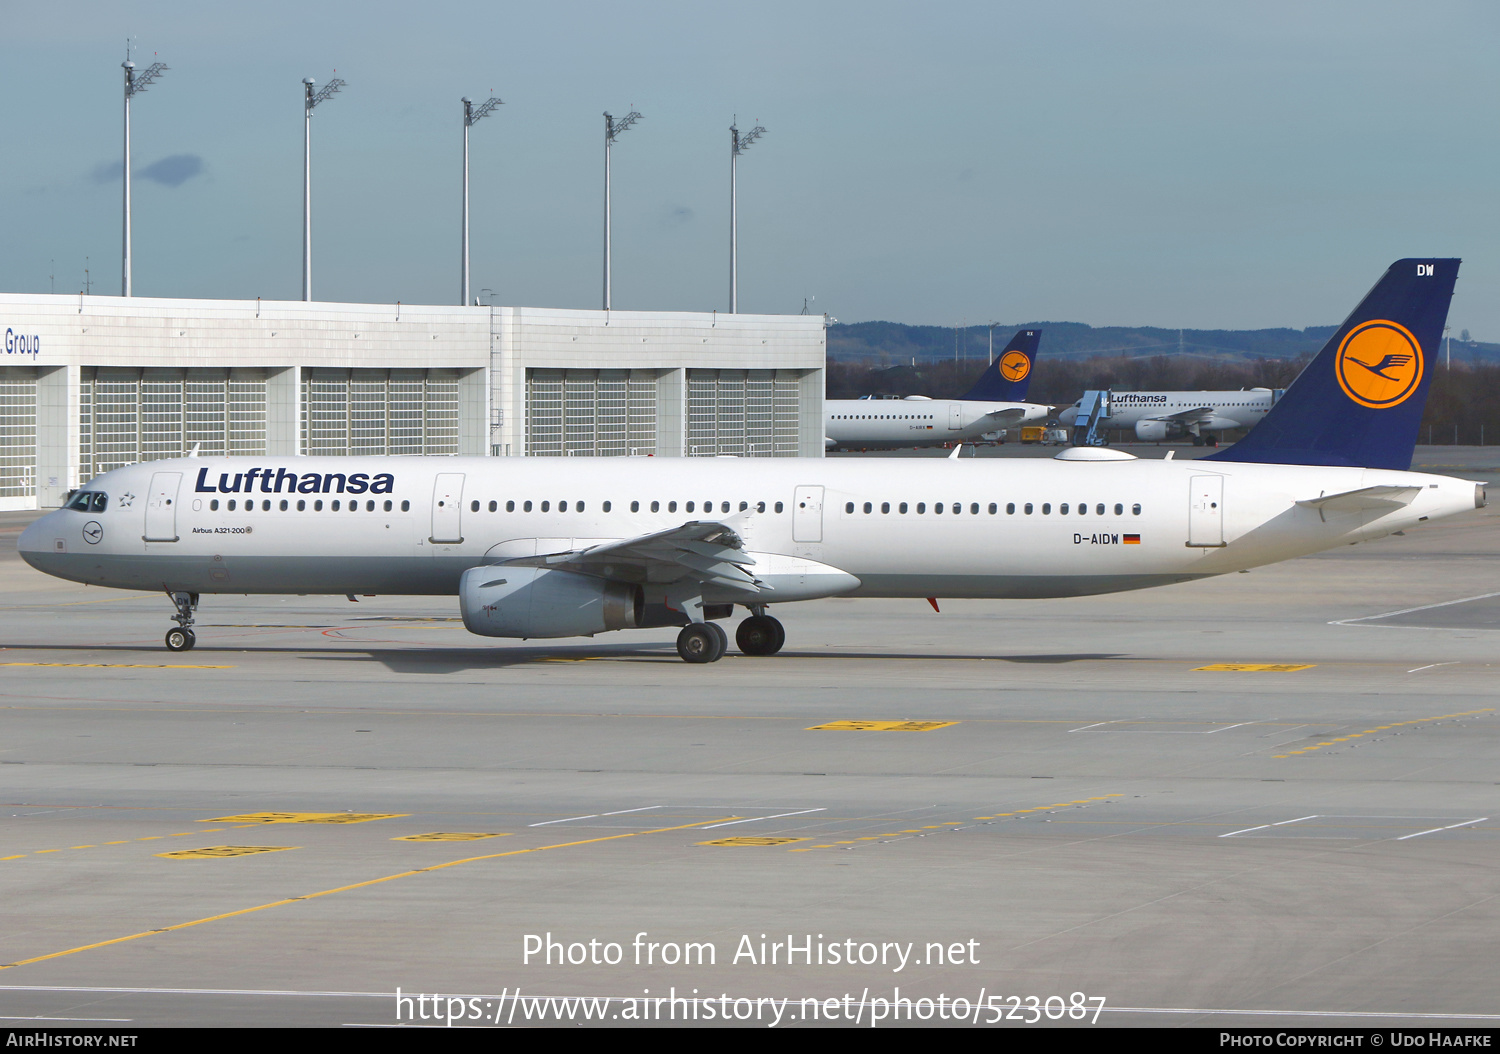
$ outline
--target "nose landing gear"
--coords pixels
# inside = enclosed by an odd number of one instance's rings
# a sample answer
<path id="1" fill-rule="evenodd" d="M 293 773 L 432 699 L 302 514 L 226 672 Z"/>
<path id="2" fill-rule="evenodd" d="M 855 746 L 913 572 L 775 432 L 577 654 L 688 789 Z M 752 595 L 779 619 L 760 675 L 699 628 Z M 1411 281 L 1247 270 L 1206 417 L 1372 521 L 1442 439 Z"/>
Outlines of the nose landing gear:
<path id="1" fill-rule="evenodd" d="M 172 618 L 178 623 L 178 627 L 168 631 L 165 637 L 165 645 L 170 651 L 179 652 L 190 650 L 196 645 L 196 636 L 192 628 L 194 621 L 194 615 L 199 599 L 199 594 L 182 592 L 168 592 L 169 597 L 178 611 Z"/>

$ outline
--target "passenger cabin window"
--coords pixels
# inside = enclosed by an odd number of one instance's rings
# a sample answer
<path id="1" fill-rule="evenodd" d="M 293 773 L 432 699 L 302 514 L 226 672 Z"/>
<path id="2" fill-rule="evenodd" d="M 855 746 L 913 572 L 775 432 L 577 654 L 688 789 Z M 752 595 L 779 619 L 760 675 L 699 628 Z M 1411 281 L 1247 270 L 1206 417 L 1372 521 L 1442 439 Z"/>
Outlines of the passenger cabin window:
<path id="1" fill-rule="evenodd" d="M 498 501 L 491 500 L 488 504 L 488 511 L 492 513 L 498 511 Z M 387 511 L 389 511 L 389 502 L 387 502 Z"/>
<path id="2" fill-rule="evenodd" d="M 508 500 L 506 503 L 506 512 L 515 512 L 515 500 Z"/>
<path id="3" fill-rule="evenodd" d="M 212 499 L 209 504 L 211 511 L 218 511 L 219 507 L 219 499 Z"/>
<path id="4" fill-rule="evenodd" d="M 403 500 L 401 504 L 401 511 L 405 512 L 409 511 L 410 505 L 409 500 Z"/>

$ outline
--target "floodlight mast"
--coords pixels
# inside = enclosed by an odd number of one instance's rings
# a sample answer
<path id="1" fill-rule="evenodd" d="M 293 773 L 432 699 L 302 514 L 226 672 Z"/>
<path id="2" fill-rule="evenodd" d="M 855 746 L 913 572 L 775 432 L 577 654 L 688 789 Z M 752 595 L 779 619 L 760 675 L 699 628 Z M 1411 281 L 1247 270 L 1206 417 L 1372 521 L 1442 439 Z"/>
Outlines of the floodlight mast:
<path id="1" fill-rule="evenodd" d="M 768 130 L 758 124 L 749 132 L 742 136 L 737 127 L 737 117 L 730 127 L 731 137 L 731 217 L 730 288 L 729 313 L 737 314 L 737 160 L 740 154 Z"/>
<path id="2" fill-rule="evenodd" d="M 335 77 L 320 90 L 315 91 L 315 80 L 308 77 L 303 79 L 304 89 L 304 232 L 302 300 L 312 301 L 311 282 L 311 227 L 310 164 L 310 121 L 316 106 L 326 101 L 346 85 L 346 81 Z"/>
<path id="3" fill-rule="evenodd" d="M 462 208 L 461 287 L 460 304 L 467 306 L 470 302 L 469 210 L 469 128 L 476 122 L 487 116 L 504 102 L 496 97 L 489 98 L 476 109 L 468 96 L 461 99 L 464 112 L 463 149 Z"/>
<path id="4" fill-rule="evenodd" d="M 121 64 L 124 71 L 123 169 L 122 272 L 122 297 L 132 297 L 131 149 L 131 100 L 135 94 L 145 91 L 168 67 L 158 61 L 137 76 L 134 63 L 129 60 L 129 45 L 127 41 L 127 60 Z"/>
<path id="5" fill-rule="evenodd" d="M 611 310 L 611 185 L 610 148 L 617 137 L 642 118 L 642 114 L 633 110 L 617 121 L 609 112 L 604 112 L 605 124 L 605 174 L 604 219 L 603 286 L 603 310 Z"/>

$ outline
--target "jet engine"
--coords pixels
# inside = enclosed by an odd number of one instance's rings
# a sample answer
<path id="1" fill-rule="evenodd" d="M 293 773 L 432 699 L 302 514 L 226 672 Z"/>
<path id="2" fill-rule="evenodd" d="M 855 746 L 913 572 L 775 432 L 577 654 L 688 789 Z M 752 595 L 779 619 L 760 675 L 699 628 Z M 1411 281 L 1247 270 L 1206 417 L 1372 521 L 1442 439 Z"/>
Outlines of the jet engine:
<path id="1" fill-rule="evenodd" d="M 471 568 L 461 576 L 459 593 L 461 614 L 467 630 L 478 635 L 515 638 L 544 638 L 592 635 L 599 632 L 640 627 L 645 608 L 642 587 L 569 571 L 509 565 L 488 565 Z"/>
<path id="2" fill-rule="evenodd" d="M 1168 422 L 1159 420 L 1139 420 L 1134 427 L 1137 438 L 1143 441 L 1158 441 L 1166 439 L 1168 435 Z"/>

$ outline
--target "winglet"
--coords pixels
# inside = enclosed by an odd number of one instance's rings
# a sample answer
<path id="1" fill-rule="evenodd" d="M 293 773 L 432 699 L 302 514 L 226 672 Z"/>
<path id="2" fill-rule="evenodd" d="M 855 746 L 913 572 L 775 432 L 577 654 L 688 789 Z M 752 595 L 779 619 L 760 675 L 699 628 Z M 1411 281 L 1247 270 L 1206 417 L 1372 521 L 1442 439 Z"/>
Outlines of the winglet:
<path id="1" fill-rule="evenodd" d="M 1260 423 L 1232 448 L 1201 459 L 1207 461 L 1409 469 L 1460 263 L 1459 259 L 1403 259 L 1394 263 Z"/>
<path id="2" fill-rule="evenodd" d="M 999 402 L 1024 402 L 1028 392 L 1041 334 L 1041 329 L 1024 329 L 1016 332 L 997 358 L 980 376 L 972 388 L 960 398 L 964 400 Z"/>

